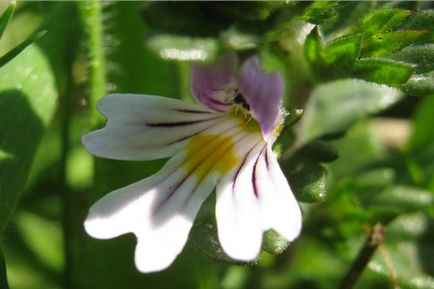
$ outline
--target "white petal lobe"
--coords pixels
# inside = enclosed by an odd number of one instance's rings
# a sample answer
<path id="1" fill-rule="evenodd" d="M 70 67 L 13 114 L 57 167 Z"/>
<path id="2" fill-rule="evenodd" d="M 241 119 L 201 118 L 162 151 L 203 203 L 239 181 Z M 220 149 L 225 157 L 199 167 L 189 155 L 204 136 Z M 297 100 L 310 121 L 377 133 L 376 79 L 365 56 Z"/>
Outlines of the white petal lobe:
<path id="1" fill-rule="evenodd" d="M 218 227 L 218 234 L 221 246 L 228 255 L 233 258 L 238 260 L 247 261 L 253 260 L 258 254 L 260 250 L 262 239 L 262 231 L 260 219 L 260 211 L 251 183 L 251 175 L 255 158 L 262 146 L 253 141 L 253 145 L 245 146 L 244 158 L 241 164 L 224 177 L 217 186 L 216 218 Z"/>
<path id="2" fill-rule="evenodd" d="M 200 104 L 188 103 L 173 99 L 147 95 L 115 94 L 104 97 L 97 106 L 101 113 L 108 118 L 106 127 L 83 136 L 82 141 L 87 150 L 96 156 L 124 160 L 148 160 L 169 157 L 181 150 L 189 138 L 214 127 L 230 125 L 236 125 L 235 121 L 220 113 L 212 112 Z"/>
<path id="3" fill-rule="evenodd" d="M 268 145 L 266 149 L 261 154 L 256 165 L 255 174 L 256 185 L 258 192 L 258 197 L 262 218 L 261 218 L 264 230 L 270 229 L 274 229 L 285 238 L 290 241 L 294 240 L 300 233 L 302 224 L 302 217 L 300 208 L 279 165 L 275 156 L 271 149 L 271 145 Z"/>

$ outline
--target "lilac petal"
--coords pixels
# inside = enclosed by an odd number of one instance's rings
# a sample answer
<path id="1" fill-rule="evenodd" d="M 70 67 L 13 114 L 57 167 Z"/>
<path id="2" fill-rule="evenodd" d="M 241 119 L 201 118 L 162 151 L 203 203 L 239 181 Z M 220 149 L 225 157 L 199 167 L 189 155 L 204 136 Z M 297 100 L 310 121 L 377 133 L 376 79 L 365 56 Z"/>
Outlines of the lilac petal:
<path id="1" fill-rule="evenodd" d="M 281 74 L 276 72 L 268 74 L 260 67 L 258 56 L 253 56 L 245 61 L 241 68 L 241 73 L 239 83 L 239 91 L 250 107 L 250 111 L 255 119 L 260 123 L 263 136 L 266 140 L 272 132 L 279 115 L 280 103 L 284 88 L 284 84 Z"/>
<path id="2" fill-rule="evenodd" d="M 237 56 L 233 53 L 229 53 L 224 56 L 216 63 L 208 66 L 202 65 L 196 65 L 192 67 L 192 73 L 191 86 L 192 92 L 196 99 L 213 110 L 220 111 L 226 111 L 233 102 L 236 87 L 235 82 L 235 74 L 237 66 Z"/>

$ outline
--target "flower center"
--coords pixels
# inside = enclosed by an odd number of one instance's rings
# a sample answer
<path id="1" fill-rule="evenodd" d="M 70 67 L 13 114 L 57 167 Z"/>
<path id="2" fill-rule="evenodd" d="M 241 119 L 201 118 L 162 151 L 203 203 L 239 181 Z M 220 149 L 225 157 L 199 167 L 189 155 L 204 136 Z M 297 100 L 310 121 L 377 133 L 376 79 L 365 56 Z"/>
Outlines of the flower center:
<path id="1" fill-rule="evenodd" d="M 186 157 L 183 166 L 188 170 L 189 174 L 194 174 L 201 181 L 211 172 L 217 172 L 221 174 L 225 174 L 239 163 L 240 159 L 235 153 L 234 144 L 231 136 L 223 136 L 217 135 L 205 134 L 193 137 L 186 145 Z"/>

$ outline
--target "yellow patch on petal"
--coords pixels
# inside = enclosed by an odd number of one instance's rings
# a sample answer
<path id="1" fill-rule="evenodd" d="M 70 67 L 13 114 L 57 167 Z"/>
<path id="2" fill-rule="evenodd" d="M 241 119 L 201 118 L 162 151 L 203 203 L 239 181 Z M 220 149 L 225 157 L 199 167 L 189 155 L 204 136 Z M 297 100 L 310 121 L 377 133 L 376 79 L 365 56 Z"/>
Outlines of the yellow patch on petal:
<path id="1" fill-rule="evenodd" d="M 210 172 L 219 172 L 220 174 L 224 174 L 233 168 L 240 162 L 240 158 L 235 153 L 233 138 L 229 136 L 211 135 L 205 134 L 193 137 L 186 145 L 186 159 L 182 166 L 188 169 L 188 171 L 197 176 L 199 180 L 203 180 Z"/>

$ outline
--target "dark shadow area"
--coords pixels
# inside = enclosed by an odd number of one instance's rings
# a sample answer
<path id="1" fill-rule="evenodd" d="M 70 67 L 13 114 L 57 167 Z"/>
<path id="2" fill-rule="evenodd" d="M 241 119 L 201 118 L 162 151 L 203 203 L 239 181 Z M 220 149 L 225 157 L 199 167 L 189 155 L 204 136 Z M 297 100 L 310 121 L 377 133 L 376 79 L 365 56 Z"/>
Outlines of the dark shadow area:
<path id="1" fill-rule="evenodd" d="M 35 153 L 44 133 L 44 127 L 41 121 L 36 114 L 28 101 L 28 97 L 18 90 L 8 90 L 0 92 L 0 108 L 2 112 L 0 115 L 0 178 L 0 235 L 5 227 L 15 207 L 19 197 L 24 188 L 25 182 L 28 176 Z"/>

